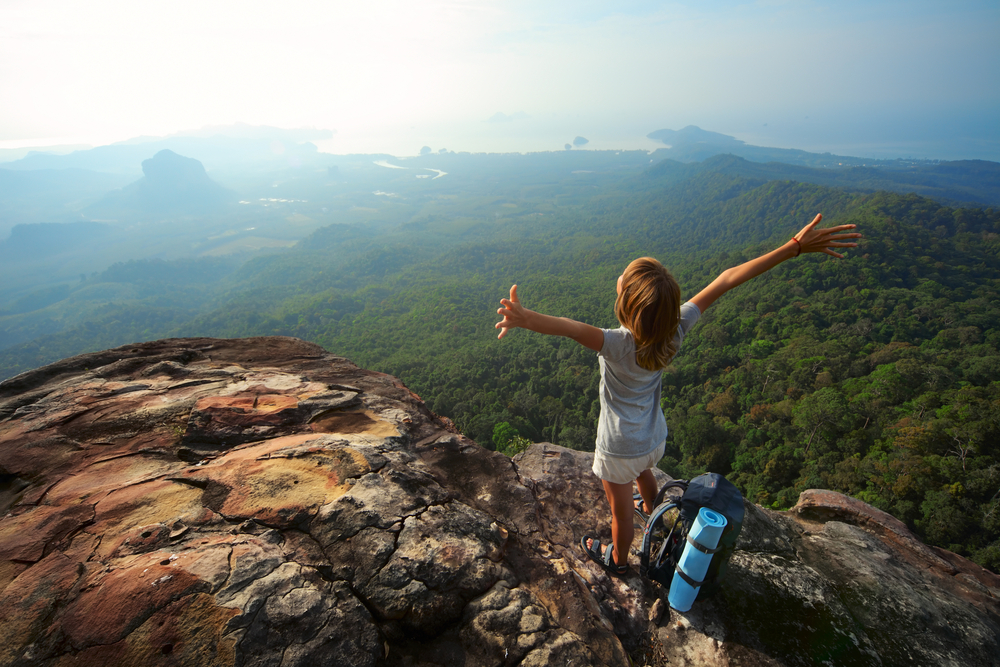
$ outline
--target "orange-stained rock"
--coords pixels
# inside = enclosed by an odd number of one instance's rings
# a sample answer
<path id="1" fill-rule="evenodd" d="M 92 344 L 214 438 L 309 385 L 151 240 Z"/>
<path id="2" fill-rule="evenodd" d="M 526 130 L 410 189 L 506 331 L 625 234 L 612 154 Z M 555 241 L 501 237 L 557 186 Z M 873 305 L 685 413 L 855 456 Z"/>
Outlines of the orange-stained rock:
<path id="1" fill-rule="evenodd" d="M 22 572 L 29 567 L 30 563 L 13 561 L 0 560 L 0 593 Z"/>
<path id="2" fill-rule="evenodd" d="M 172 461 L 159 457 L 137 456 L 115 456 L 98 459 L 76 474 L 64 477 L 45 492 L 44 502 L 53 504 L 96 503 L 102 500 L 107 494 L 120 488 L 121 484 L 120 480 L 127 479 L 134 483 L 145 481 L 154 481 L 163 477 L 165 472 L 180 471 L 187 467 L 185 462 L 178 460 Z"/>
<path id="3" fill-rule="evenodd" d="M 392 437 L 400 435 L 398 428 L 389 421 L 378 418 L 372 411 L 328 411 L 311 420 L 309 425 L 313 431 L 323 433 L 360 434 L 366 434 L 381 437 Z"/>
<path id="4" fill-rule="evenodd" d="M 424 464 L 411 450 L 414 443 L 461 442 L 472 470 L 487 470 L 501 460 L 508 474 L 490 483 L 497 495 L 532 503 L 530 491 L 506 489 L 517 481 L 510 462 L 459 437 L 393 377 L 365 371 L 316 347 L 293 339 L 270 338 L 229 341 L 202 339 L 153 342 L 70 359 L 0 383 L 0 471 L 10 483 L 0 490 L 5 516 L 0 519 L 0 591 L 4 606 L 1 665 L 97 665 L 194 664 L 373 665 L 384 660 L 426 662 L 437 648 L 408 641 L 406 629 L 451 633 L 443 645 L 464 652 L 449 627 L 462 623 L 465 606 L 500 583 L 520 585 L 503 556 L 513 524 L 486 499 L 446 485 L 451 474 Z M 533 655 L 593 655 L 574 633 L 533 639 Z M 535 604 L 547 627 L 558 628 L 527 587 L 518 598 Z M 612 633 L 598 640 L 619 646 Z"/>
<path id="5" fill-rule="evenodd" d="M 54 663 L 51 667 L 106 667 L 110 665 L 151 665 L 185 667 L 221 667 L 235 664 L 235 637 L 224 634 L 227 623 L 238 611 L 217 606 L 210 595 L 193 594 L 166 606 L 152 616 L 122 640 L 113 644 L 90 648 L 73 655 L 65 655 Z"/>
<path id="6" fill-rule="evenodd" d="M 113 561 L 109 569 L 89 568 L 81 583 L 82 587 L 78 596 L 67 604 L 61 615 L 61 626 L 73 649 L 78 651 L 92 646 L 110 644 L 121 640 L 155 613 L 173 601 L 195 593 L 210 591 L 208 583 L 175 565 L 170 553 L 156 552 Z"/>
<path id="7" fill-rule="evenodd" d="M 45 554 L 61 547 L 68 537 L 94 520 L 94 508 L 89 505 L 72 505 L 63 507 L 43 505 L 32 507 L 17 507 L 18 512 L 7 517 L 0 524 L 0 560 L 31 562 L 40 561 Z"/>
<path id="8" fill-rule="evenodd" d="M 61 623 L 53 624 L 52 617 L 66 601 L 74 599 L 76 586 L 83 570 L 82 564 L 73 561 L 56 551 L 46 558 L 21 572 L 0 594 L 0 665 L 31 664 L 35 659 L 59 654 L 40 648 L 34 651 L 27 650 L 34 644 L 46 645 L 46 636 L 60 635 Z"/>
<path id="9" fill-rule="evenodd" d="M 95 522 L 84 530 L 102 537 L 99 553 L 103 555 L 110 554 L 136 528 L 155 524 L 179 521 L 196 523 L 206 516 L 202 499 L 203 490 L 197 487 L 162 479 L 144 481 L 113 491 L 95 504 Z"/>

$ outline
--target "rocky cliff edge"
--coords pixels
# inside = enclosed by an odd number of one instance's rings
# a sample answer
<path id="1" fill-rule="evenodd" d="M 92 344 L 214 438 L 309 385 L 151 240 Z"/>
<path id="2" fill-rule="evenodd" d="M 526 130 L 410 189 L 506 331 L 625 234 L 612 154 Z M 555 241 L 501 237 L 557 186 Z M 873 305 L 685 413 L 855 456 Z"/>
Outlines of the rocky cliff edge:
<path id="1" fill-rule="evenodd" d="M 955 554 L 923 545 L 900 522 L 868 505 L 829 491 L 807 491 L 793 510 L 779 514 L 748 503 L 744 530 L 722 592 L 681 615 L 665 606 L 666 592 L 633 572 L 622 580 L 609 578 L 583 556 L 577 542 L 585 531 L 609 537 L 609 512 L 598 480 L 589 472 L 591 455 L 541 443 L 513 460 L 479 447 L 433 414 L 394 377 L 367 371 L 300 339 L 273 337 L 235 340 L 189 339 L 157 341 L 73 358 L 0 382 L 0 665 L 608 665 L 653 664 L 765 665 L 870 664 L 996 665 L 1000 651 L 1000 578 Z"/>

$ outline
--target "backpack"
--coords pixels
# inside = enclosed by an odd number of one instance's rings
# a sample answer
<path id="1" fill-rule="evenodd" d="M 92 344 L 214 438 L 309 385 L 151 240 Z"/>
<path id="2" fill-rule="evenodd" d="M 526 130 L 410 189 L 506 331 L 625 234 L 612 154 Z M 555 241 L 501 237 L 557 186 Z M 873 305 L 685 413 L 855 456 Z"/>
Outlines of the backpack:
<path id="1" fill-rule="evenodd" d="M 727 571 L 730 558 L 741 530 L 745 512 L 742 494 L 732 483 L 717 473 L 706 473 L 689 480 L 670 480 L 660 489 L 656 497 L 654 510 L 649 516 L 644 527 L 640 564 L 640 573 L 664 586 L 669 590 L 677 564 L 687 543 L 688 533 L 701 508 L 706 507 L 726 516 L 727 522 L 699 591 L 700 597 L 710 596 L 717 591 Z M 679 497 L 667 494 L 672 489 L 679 489 L 683 494 Z M 672 510 L 680 510 L 672 514 L 668 514 Z"/>

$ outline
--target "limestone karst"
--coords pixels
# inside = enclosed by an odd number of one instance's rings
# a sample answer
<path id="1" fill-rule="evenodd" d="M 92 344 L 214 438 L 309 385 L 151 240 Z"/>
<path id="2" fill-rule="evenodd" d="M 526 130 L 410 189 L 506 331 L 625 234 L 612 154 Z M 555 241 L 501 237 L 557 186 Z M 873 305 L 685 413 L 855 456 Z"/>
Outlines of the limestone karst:
<path id="1" fill-rule="evenodd" d="M 168 149 L 164 149 L 142 162 L 143 177 L 119 190 L 111 192 L 101 200 L 85 209 L 89 216 L 144 215 L 196 214 L 214 210 L 238 199 L 235 193 L 223 187 L 210 178 L 201 162 L 193 158 L 182 156 Z"/>

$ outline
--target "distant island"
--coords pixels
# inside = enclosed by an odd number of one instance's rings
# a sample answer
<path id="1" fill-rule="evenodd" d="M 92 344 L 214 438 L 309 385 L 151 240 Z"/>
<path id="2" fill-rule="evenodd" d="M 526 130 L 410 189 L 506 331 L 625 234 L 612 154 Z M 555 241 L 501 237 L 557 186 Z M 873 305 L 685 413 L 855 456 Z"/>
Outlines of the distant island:
<path id="1" fill-rule="evenodd" d="M 661 129 L 649 133 L 646 137 L 664 143 L 668 149 L 664 156 L 682 162 L 699 162 L 721 153 L 728 153 L 756 162 L 781 162 L 794 165 L 829 168 L 851 166 L 870 166 L 887 161 L 838 155 L 813 153 L 801 150 L 754 146 L 728 135 L 704 130 L 692 124 L 679 130 Z M 922 160 L 923 163 L 937 162 Z"/>

